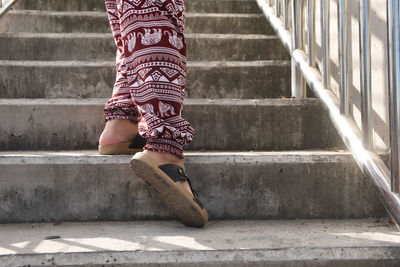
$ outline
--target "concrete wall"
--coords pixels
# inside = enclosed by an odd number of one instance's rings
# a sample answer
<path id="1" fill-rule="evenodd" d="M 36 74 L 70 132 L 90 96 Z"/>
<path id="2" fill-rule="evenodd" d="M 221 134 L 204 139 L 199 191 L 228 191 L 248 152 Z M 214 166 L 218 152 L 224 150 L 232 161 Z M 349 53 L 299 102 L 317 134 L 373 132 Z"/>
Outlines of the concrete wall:
<path id="1" fill-rule="evenodd" d="M 387 151 L 390 146 L 388 104 L 387 57 L 386 0 L 375 0 L 371 2 L 371 11 L 370 15 L 371 25 L 371 32 L 372 94 L 373 110 L 372 115 L 374 134 L 374 146 L 375 150 L 380 152 Z M 348 20 L 349 32 L 349 43 L 351 47 L 349 54 L 349 69 L 352 71 L 349 77 L 350 81 L 350 114 L 354 119 L 357 125 L 361 126 L 360 84 L 359 27 L 359 0 L 347 1 L 349 14 Z M 337 8 L 337 0 L 330 0 L 331 6 L 330 5 L 331 16 L 330 24 L 331 56 L 331 72 L 332 74 L 331 87 L 334 93 L 339 97 L 338 39 Z M 321 60 L 321 35 L 320 10 L 320 1 L 316 1 L 316 15 L 317 19 L 316 24 L 317 57 Z M 317 60 L 320 67 L 320 60 Z"/>

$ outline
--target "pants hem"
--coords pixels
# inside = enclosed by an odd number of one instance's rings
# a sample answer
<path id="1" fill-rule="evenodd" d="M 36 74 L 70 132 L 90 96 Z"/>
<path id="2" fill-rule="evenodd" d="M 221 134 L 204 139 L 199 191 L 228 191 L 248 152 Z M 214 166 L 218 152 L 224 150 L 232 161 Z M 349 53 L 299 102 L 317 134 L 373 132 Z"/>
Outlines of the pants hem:
<path id="1" fill-rule="evenodd" d="M 180 158 L 183 158 L 183 146 L 178 143 L 174 142 L 173 140 L 163 139 L 159 139 L 151 140 L 153 139 L 148 139 L 146 144 L 144 148 L 145 150 L 157 152 L 167 152 L 176 156 Z"/>

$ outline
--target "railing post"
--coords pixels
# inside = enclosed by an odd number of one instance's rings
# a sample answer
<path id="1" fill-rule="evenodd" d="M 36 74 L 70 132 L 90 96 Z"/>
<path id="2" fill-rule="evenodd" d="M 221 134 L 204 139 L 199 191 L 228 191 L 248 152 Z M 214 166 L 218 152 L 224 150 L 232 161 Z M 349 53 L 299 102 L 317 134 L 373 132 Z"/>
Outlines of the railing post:
<path id="1" fill-rule="evenodd" d="M 325 87 L 326 88 L 330 89 L 330 18 L 329 20 L 330 14 L 330 1 L 328 0 L 321 0 L 321 14 L 322 36 L 322 49 L 323 53 L 322 58 L 322 65 L 323 63 L 322 73 L 323 83 Z"/>
<path id="2" fill-rule="evenodd" d="M 308 35 L 308 61 L 310 66 L 314 67 L 315 65 L 315 0 L 307 0 L 307 15 Z"/>
<path id="3" fill-rule="evenodd" d="M 347 0 L 338 0 L 338 22 L 339 44 L 339 67 L 340 81 L 339 85 L 340 93 L 340 112 L 344 115 L 348 115 L 349 110 L 348 77 L 348 36 L 347 13 Z"/>
<path id="4" fill-rule="evenodd" d="M 396 193 L 400 193 L 400 177 L 399 179 L 400 171 L 400 159 L 399 154 L 400 150 L 399 146 L 400 136 L 400 32 L 399 0 L 387 0 L 387 21 L 388 43 L 388 70 L 389 106 L 390 128 L 390 147 L 391 169 L 391 190 Z"/>
<path id="5" fill-rule="evenodd" d="M 372 100 L 371 99 L 371 60 L 370 37 L 370 22 L 369 18 L 370 8 L 370 0 L 360 0 L 360 20 L 359 24 L 360 40 L 360 68 L 361 112 L 361 118 L 362 138 L 363 146 L 368 150 L 372 150 L 372 136 L 371 113 Z"/>
<path id="6" fill-rule="evenodd" d="M 275 0 L 275 13 L 278 18 L 280 16 L 279 1 L 280 0 Z"/>
<path id="7" fill-rule="evenodd" d="M 283 0 L 282 6 L 283 20 L 284 24 L 284 28 L 287 30 L 289 28 L 288 21 L 288 4 L 287 0 Z"/>
<path id="8" fill-rule="evenodd" d="M 304 45 L 303 36 L 303 14 L 304 0 L 292 0 L 291 3 L 292 25 L 292 52 L 297 49 L 303 49 Z M 304 98 L 306 95 L 306 90 L 305 81 L 300 71 L 297 67 L 295 61 L 292 59 L 291 69 L 292 73 L 291 72 L 292 80 L 292 96 L 296 98 Z"/>

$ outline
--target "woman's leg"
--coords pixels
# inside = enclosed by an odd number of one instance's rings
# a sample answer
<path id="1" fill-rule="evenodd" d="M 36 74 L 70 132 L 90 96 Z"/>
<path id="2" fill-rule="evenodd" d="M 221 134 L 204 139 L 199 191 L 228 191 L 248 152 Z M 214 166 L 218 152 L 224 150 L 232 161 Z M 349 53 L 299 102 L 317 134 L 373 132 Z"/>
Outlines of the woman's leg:
<path id="1" fill-rule="evenodd" d="M 130 91 L 127 81 L 125 71 L 123 47 L 121 36 L 119 20 L 119 15 L 117 9 L 118 0 L 105 0 L 106 7 L 109 20 L 112 31 L 117 48 L 116 67 L 117 75 L 111 99 L 108 100 L 104 109 L 106 125 L 104 131 L 100 137 L 99 144 L 102 146 L 117 144 L 127 142 L 133 139 L 138 133 L 138 129 L 137 125 L 139 116 L 138 111 L 131 98 Z"/>
<path id="2" fill-rule="evenodd" d="M 208 219 L 208 215 L 195 192 L 192 192 L 190 184 L 184 170 L 182 146 L 193 141 L 194 130 L 187 121 L 181 118 L 185 88 L 186 68 L 186 47 L 183 33 L 184 29 L 185 15 L 183 0 L 116 0 L 117 5 L 112 2 L 107 8 L 120 56 L 117 63 L 118 71 L 117 80 L 113 97 L 107 104 L 105 109 L 106 119 L 116 119 L 112 116 L 121 116 L 133 122 L 137 121 L 139 134 L 147 140 L 145 152 L 136 154 L 131 161 L 131 169 L 137 176 L 154 188 L 158 188 L 161 199 L 184 225 L 203 227 Z M 137 109 L 130 110 L 125 104 L 128 87 L 132 101 Z M 114 20 L 118 15 L 119 21 L 113 28 Z M 114 100 L 120 102 L 119 106 L 114 104 Z M 128 116 L 129 112 L 134 112 L 133 116 Z M 135 116 L 139 112 L 139 119 Z M 170 163 L 181 166 L 181 168 Z"/>
<path id="3" fill-rule="evenodd" d="M 183 106 L 186 72 L 186 46 L 183 33 L 184 29 L 185 15 L 183 0 L 118 0 L 118 5 L 120 30 L 124 57 L 123 75 L 127 79 L 132 99 L 138 108 L 140 114 L 140 118 L 138 123 L 140 135 L 148 139 L 145 150 L 162 163 L 167 161 L 183 165 L 182 159 L 183 155 L 182 147 L 193 140 L 194 130 L 187 121 L 182 118 L 181 114 Z"/>

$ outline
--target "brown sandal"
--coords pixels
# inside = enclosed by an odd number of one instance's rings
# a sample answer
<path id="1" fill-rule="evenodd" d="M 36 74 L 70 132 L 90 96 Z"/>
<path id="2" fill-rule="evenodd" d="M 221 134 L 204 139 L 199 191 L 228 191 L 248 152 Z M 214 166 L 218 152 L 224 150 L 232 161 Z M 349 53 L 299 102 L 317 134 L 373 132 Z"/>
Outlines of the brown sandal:
<path id="1" fill-rule="evenodd" d="M 187 226 L 202 227 L 208 222 L 208 214 L 200 200 L 197 193 L 193 189 L 189 180 L 183 168 L 174 164 L 159 165 L 158 162 L 146 153 L 141 152 L 134 155 L 130 163 L 133 171 L 137 176 L 144 181 L 157 192 L 159 193 L 161 199 L 167 207 L 169 211 L 177 217 L 180 222 Z M 181 181 L 188 181 L 193 193 L 193 196 L 181 183 Z"/>
<path id="2" fill-rule="evenodd" d="M 146 142 L 146 139 L 138 135 L 132 140 L 133 141 L 112 145 L 102 146 L 98 145 L 99 154 L 102 155 L 113 155 L 124 154 L 128 154 L 132 155 L 138 152 L 142 152 L 144 146 Z"/>

